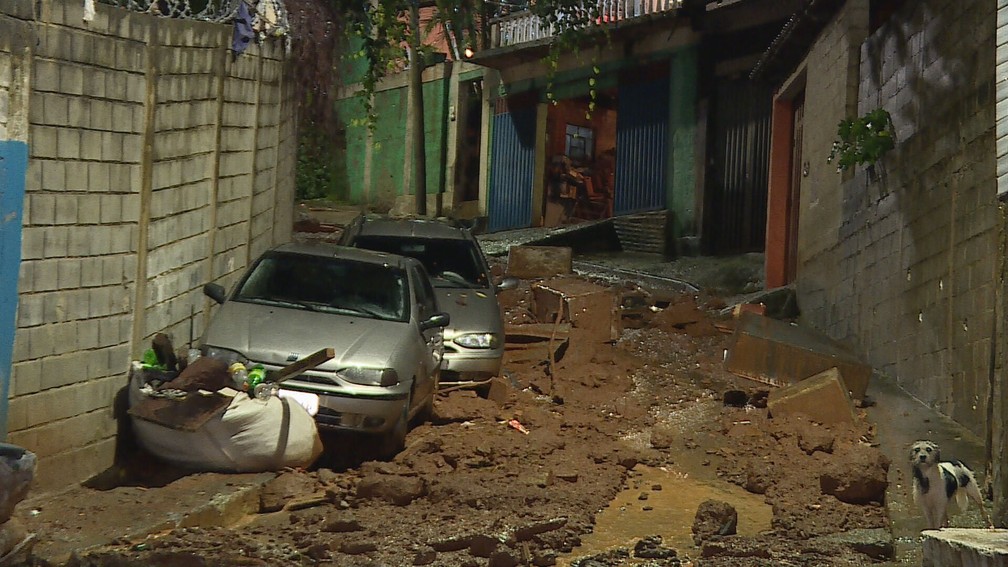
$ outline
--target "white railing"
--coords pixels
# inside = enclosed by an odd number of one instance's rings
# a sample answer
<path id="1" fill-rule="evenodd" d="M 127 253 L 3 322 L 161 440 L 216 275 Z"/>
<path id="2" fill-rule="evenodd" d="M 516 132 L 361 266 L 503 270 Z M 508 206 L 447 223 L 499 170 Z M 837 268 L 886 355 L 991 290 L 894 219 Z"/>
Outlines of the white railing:
<path id="1" fill-rule="evenodd" d="M 545 24 L 536 16 L 527 11 L 522 11 L 491 20 L 491 48 L 507 47 L 551 37 L 554 32 L 553 27 Z M 659 13 L 672 11 L 680 8 L 683 0 L 598 0 L 599 14 L 596 25 L 612 24 Z"/>

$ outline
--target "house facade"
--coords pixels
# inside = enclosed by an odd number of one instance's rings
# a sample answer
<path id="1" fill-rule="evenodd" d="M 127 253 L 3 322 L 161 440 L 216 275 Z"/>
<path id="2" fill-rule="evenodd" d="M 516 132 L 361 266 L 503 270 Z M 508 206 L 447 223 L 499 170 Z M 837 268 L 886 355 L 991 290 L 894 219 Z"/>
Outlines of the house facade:
<path id="1" fill-rule="evenodd" d="M 727 253 L 761 251 L 764 243 L 767 157 L 769 149 L 771 90 L 748 79 L 749 70 L 799 1 L 750 0 L 728 3 L 693 0 L 637 3 L 623 0 L 602 3 L 598 34 L 578 50 L 561 56 L 552 74 L 545 60 L 552 31 L 527 11 L 518 10 L 490 20 L 491 45 L 459 61 L 450 50 L 446 61 L 426 68 L 423 75 L 428 210 L 459 217 L 483 217 L 489 230 L 557 225 L 615 217 L 617 228 L 645 250 L 668 253 Z M 374 105 L 380 112 L 372 130 L 362 126 L 361 88 L 352 82 L 342 89 L 337 106 L 346 148 L 345 182 L 339 196 L 352 202 L 409 212 L 413 191 L 406 78 L 404 73 L 387 78 L 375 91 Z"/>
<path id="2" fill-rule="evenodd" d="M 1003 191 L 996 148 L 997 95 L 1004 80 L 1004 69 L 995 65 L 997 13 L 1006 9 L 987 0 L 810 1 L 797 11 L 755 67 L 753 77 L 775 85 L 769 183 L 766 262 L 767 287 L 794 284 L 804 321 L 855 348 L 879 371 L 926 404 L 953 418 L 986 443 L 988 462 L 1002 522 L 1005 517 L 1004 382 L 1004 210 L 998 194 Z M 841 171 L 828 160 L 840 119 L 861 117 L 880 108 L 890 113 L 896 147 L 875 164 Z"/>

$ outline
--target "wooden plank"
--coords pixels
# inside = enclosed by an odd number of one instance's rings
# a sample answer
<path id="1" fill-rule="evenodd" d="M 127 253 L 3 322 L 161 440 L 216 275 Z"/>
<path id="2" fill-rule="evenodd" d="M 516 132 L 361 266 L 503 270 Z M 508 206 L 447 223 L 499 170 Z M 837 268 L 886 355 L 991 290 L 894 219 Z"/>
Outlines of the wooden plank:
<path id="1" fill-rule="evenodd" d="M 334 348 L 325 348 L 280 369 L 271 377 L 273 382 L 278 383 L 294 377 L 323 363 L 334 358 L 335 354 Z"/>

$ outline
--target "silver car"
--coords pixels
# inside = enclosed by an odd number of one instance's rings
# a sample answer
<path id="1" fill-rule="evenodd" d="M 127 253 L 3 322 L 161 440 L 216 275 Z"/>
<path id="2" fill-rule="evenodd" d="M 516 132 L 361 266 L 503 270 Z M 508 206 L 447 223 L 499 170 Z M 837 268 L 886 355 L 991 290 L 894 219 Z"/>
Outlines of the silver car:
<path id="1" fill-rule="evenodd" d="M 201 340 L 203 354 L 276 370 L 323 348 L 335 348 L 335 358 L 297 377 L 284 381 L 280 389 L 300 392 L 293 396 L 317 396 L 316 423 L 323 429 L 351 430 L 382 435 L 382 453 L 393 454 L 402 446 L 411 419 L 430 410 L 438 383 L 443 350 L 441 335 L 450 318 L 440 310 L 429 279 L 422 265 L 416 259 L 325 244 L 285 244 L 263 254 L 247 271 L 228 298 L 220 284 L 206 284 L 204 292 L 220 304 Z"/>
<path id="2" fill-rule="evenodd" d="M 345 245 L 412 257 L 422 262 L 430 276 L 440 305 L 450 316 L 451 322 L 444 332 L 445 358 L 442 368 L 442 382 L 481 384 L 500 373 L 504 349 L 504 329 L 497 297 L 497 290 L 513 287 L 519 283 L 513 278 L 505 278 L 494 286 L 486 260 L 477 242 L 468 229 L 447 222 L 423 219 L 374 217 L 362 215 L 349 224 L 340 240 Z"/>

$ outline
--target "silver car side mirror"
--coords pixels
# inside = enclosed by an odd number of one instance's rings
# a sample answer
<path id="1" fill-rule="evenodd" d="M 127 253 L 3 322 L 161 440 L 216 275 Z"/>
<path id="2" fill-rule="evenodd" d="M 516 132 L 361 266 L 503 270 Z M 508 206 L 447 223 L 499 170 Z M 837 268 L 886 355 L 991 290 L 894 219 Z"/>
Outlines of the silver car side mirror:
<path id="1" fill-rule="evenodd" d="M 433 315 L 420 323 L 421 330 L 428 330 L 433 328 L 444 327 L 448 326 L 450 322 L 450 317 L 448 313 L 441 312 Z"/>

